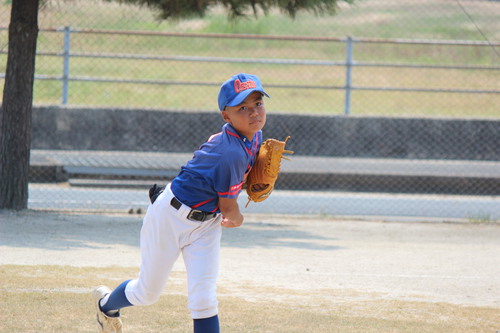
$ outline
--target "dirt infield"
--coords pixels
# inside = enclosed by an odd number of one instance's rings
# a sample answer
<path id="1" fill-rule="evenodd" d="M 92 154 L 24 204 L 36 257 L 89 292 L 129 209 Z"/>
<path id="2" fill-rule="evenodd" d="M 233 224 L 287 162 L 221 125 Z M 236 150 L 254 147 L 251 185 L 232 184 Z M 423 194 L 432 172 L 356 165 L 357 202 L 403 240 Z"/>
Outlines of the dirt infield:
<path id="1" fill-rule="evenodd" d="M 226 293 L 249 300 L 272 297 L 277 300 L 295 298 L 302 304 L 340 304 L 344 302 L 375 300 L 397 300 L 447 303 L 451 304 L 500 308 L 500 241 L 500 225 L 491 223 L 384 222 L 302 217 L 263 216 L 248 216 L 242 228 L 224 230 L 222 244 L 220 283 Z M 0 264 L 31 265 L 59 265 L 104 267 L 111 266 L 136 267 L 139 263 L 139 232 L 142 220 L 141 215 L 112 215 L 70 214 L 34 211 L 14 212 L 0 210 Z M 181 258 L 173 271 L 185 271 Z M 275 292 L 280 289 L 288 291 L 284 293 Z"/>

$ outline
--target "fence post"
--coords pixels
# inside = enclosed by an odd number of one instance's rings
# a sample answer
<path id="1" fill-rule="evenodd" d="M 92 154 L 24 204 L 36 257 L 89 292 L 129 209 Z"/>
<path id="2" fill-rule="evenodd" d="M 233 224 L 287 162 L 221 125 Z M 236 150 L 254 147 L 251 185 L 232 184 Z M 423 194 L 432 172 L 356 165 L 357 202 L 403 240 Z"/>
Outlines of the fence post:
<path id="1" fill-rule="evenodd" d="M 65 26 L 64 31 L 64 44 L 63 59 L 62 92 L 62 105 L 66 105 L 68 101 L 68 95 L 69 73 L 69 66 L 70 44 L 70 30 L 71 30 L 69 26 Z"/>
<path id="2" fill-rule="evenodd" d="M 345 96 L 345 100 L 344 111 L 345 115 L 349 115 L 351 107 L 351 87 L 352 81 L 351 74 L 353 58 L 353 41 L 351 37 L 347 37 L 346 44 L 346 73 Z"/>

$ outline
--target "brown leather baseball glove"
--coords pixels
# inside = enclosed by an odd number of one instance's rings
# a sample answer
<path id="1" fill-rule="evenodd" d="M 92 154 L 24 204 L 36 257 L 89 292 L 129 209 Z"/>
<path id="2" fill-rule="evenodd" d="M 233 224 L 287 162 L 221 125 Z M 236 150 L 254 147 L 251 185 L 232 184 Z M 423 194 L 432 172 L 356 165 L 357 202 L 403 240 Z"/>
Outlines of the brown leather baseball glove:
<path id="1" fill-rule="evenodd" d="M 281 159 L 291 160 L 283 155 L 284 153 L 293 154 L 293 151 L 284 150 L 287 140 L 291 137 L 287 137 L 284 142 L 274 139 L 268 139 L 262 144 L 254 165 L 248 175 L 246 182 L 246 189 L 249 200 L 245 207 L 251 202 L 249 201 L 260 202 L 268 198 L 273 190 L 280 171 Z"/>

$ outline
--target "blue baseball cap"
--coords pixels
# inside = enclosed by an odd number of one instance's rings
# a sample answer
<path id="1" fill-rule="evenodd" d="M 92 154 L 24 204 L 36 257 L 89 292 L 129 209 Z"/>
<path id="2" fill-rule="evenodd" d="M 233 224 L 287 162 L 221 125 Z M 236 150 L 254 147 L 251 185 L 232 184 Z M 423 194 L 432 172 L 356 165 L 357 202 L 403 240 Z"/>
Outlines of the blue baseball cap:
<path id="1" fill-rule="evenodd" d="M 264 90 L 258 77 L 250 74 L 241 73 L 233 76 L 222 84 L 219 93 L 218 98 L 219 110 L 223 111 L 226 106 L 236 106 L 242 103 L 252 92 L 256 91 L 260 92 L 266 96 L 270 97 Z"/>

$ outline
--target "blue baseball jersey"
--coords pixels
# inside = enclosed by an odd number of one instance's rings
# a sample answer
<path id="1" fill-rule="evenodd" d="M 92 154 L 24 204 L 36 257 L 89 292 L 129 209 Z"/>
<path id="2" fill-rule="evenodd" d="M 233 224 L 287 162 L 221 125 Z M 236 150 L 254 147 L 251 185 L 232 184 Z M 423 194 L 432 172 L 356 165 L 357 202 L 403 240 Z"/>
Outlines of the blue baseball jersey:
<path id="1" fill-rule="evenodd" d="M 189 207 L 207 212 L 219 212 L 218 197 L 237 199 L 248 174 L 254 163 L 259 150 L 262 139 L 262 131 L 257 132 L 252 141 L 241 135 L 227 122 L 222 128 L 222 132 L 212 135 L 207 142 L 194 152 L 194 157 L 185 165 L 181 169 L 181 173 L 171 182 L 171 189 L 178 200 Z"/>

